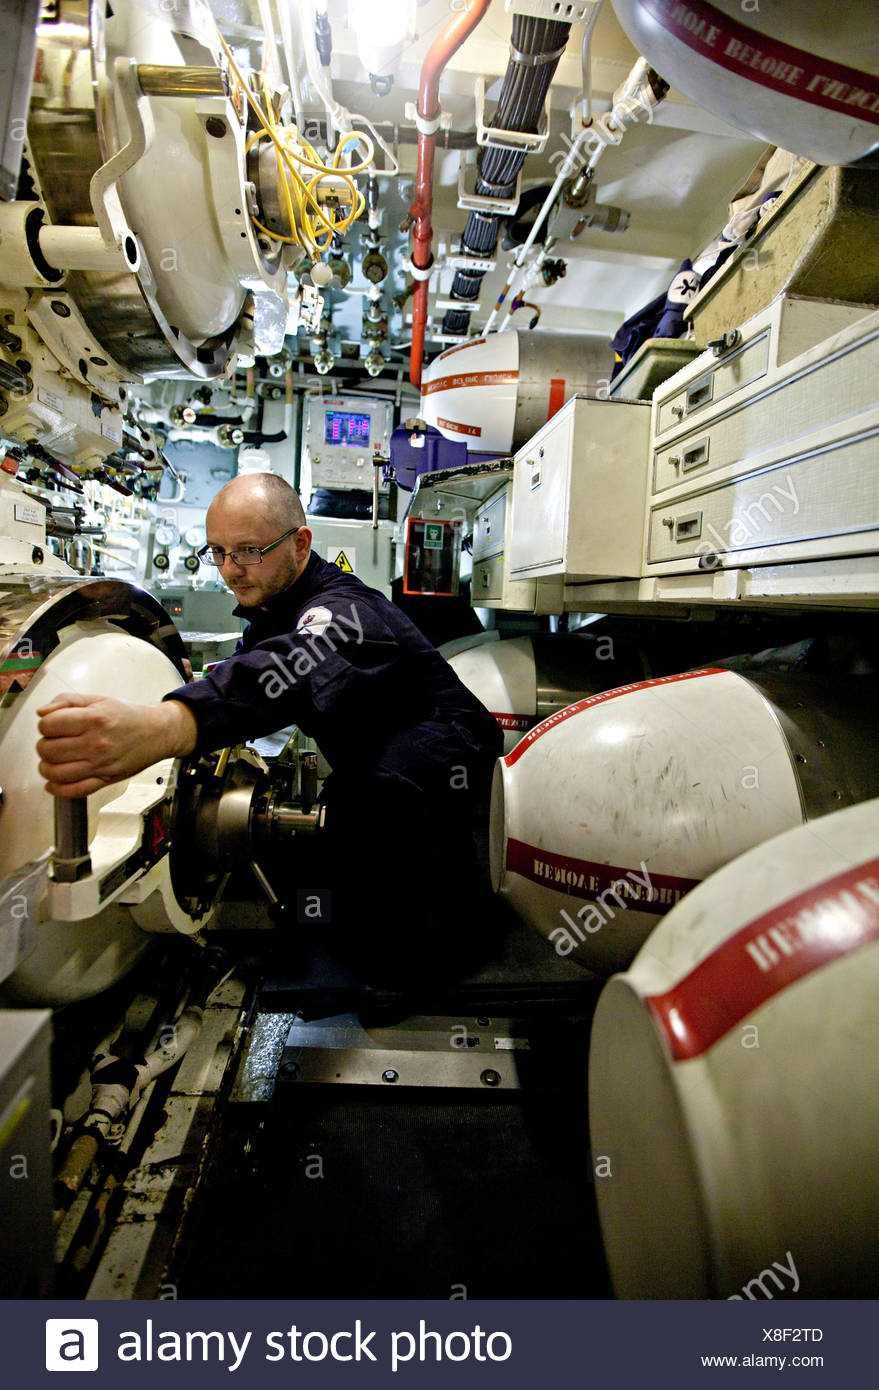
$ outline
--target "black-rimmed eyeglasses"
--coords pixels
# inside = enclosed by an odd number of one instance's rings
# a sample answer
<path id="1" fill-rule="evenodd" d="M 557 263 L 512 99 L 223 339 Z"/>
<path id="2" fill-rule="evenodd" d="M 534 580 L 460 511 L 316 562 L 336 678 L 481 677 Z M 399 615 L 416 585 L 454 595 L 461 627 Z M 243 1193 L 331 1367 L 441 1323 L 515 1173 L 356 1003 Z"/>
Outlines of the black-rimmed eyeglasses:
<path id="1" fill-rule="evenodd" d="M 221 567 L 228 558 L 237 566 L 244 567 L 261 563 L 263 556 L 273 550 L 289 537 L 297 533 L 302 528 L 298 527 L 292 529 L 265 547 L 243 546 L 228 552 L 219 547 L 206 545 L 196 552 L 198 557 L 202 563 Z"/>

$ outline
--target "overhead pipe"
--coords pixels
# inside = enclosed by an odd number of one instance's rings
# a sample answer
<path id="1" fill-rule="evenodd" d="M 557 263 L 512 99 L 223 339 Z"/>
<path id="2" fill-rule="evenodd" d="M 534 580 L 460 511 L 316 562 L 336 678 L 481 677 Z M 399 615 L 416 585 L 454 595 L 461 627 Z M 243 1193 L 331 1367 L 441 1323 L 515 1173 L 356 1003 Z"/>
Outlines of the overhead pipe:
<path id="1" fill-rule="evenodd" d="M 433 172 L 436 135 L 440 119 L 439 88 L 441 76 L 447 64 L 487 12 L 491 0 L 470 0 L 465 9 L 454 15 L 428 51 L 422 67 L 419 91 L 418 120 L 419 134 L 415 197 L 409 213 L 415 219 L 411 263 L 415 271 L 428 272 L 431 262 L 432 228 L 431 223 Z M 428 280 L 419 278 L 416 273 L 416 282 L 413 294 L 413 323 L 410 359 L 410 382 L 420 390 L 425 331 L 427 318 Z"/>
<path id="2" fill-rule="evenodd" d="M 603 0 L 598 0 L 593 9 L 584 27 L 581 46 L 582 95 L 580 104 L 581 110 L 581 122 L 583 126 L 589 126 L 592 120 L 592 86 L 591 63 L 591 43 L 593 31 L 603 4 Z"/>
<path id="3" fill-rule="evenodd" d="M 570 32 L 570 23 L 515 13 L 513 19 L 510 58 L 491 125 L 502 130 L 536 133 L 549 98 L 549 89 Z M 525 151 L 491 146 L 479 152 L 475 193 L 488 199 L 507 200 L 513 196 L 526 155 Z M 443 321 L 444 333 L 466 335 L 474 305 L 486 271 L 472 266 L 466 271 L 458 270 L 452 283 L 451 298 L 459 303 L 446 311 Z M 470 211 L 461 243 L 469 254 L 486 261 L 494 254 L 503 215 L 487 211 Z"/>

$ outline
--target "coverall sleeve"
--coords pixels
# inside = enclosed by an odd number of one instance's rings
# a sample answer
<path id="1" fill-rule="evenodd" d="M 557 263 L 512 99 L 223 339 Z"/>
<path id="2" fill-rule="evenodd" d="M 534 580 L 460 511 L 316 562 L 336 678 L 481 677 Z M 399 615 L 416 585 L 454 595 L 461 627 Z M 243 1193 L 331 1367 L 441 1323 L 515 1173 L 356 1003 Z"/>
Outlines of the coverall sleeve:
<path id="1" fill-rule="evenodd" d="M 383 615 L 368 604 L 323 600 L 333 620 L 267 638 L 219 663 L 206 676 L 170 692 L 163 698 L 182 701 L 190 708 L 198 724 L 197 752 L 209 751 L 262 736 L 295 723 L 307 735 L 316 735 L 328 711 L 336 721 L 359 720 L 364 728 L 381 726 L 396 697 L 397 702 L 421 653 L 406 650 Z"/>

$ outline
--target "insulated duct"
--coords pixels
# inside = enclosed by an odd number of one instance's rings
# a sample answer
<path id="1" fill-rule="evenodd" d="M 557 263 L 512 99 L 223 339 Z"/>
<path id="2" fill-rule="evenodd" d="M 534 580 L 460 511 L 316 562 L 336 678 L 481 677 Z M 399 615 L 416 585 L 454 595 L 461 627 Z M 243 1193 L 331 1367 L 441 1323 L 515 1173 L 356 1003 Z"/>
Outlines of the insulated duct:
<path id="1" fill-rule="evenodd" d="M 532 133 L 537 132 L 551 82 L 566 46 L 570 24 L 516 14 L 513 19 L 510 60 L 491 128 Z M 481 151 L 477 163 L 478 175 L 475 190 L 478 196 L 509 199 L 514 193 L 517 178 L 525 157 L 525 152 L 488 146 Z M 466 254 L 489 257 L 495 249 L 501 222 L 500 216 L 481 212 L 471 212 L 462 238 L 462 249 Z M 476 299 L 485 271 L 457 271 L 452 286 L 452 297 L 464 301 Z M 470 310 L 447 310 L 443 323 L 443 333 L 465 333 L 469 326 Z"/>

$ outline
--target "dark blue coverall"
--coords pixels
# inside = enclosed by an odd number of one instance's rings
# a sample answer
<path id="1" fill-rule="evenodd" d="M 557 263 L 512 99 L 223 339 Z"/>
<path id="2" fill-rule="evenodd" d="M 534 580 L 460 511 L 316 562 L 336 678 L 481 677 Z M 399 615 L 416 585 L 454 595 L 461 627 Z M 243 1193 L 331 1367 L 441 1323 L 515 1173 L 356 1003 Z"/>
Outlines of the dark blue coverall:
<path id="1" fill-rule="evenodd" d="M 235 608 L 235 614 L 250 620 L 235 653 L 201 678 L 166 695 L 187 704 L 198 723 L 197 751 L 209 751 L 262 736 L 292 724 L 314 739 L 333 769 L 322 792 L 327 808 L 325 833 L 303 842 L 295 870 L 298 882 L 279 885 L 283 896 L 332 889 L 331 945 L 370 983 L 400 984 L 431 963 L 454 957 L 455 941 L 465 945 L 478 891 L 472 833 L 474 810 L 488 789 L 495 760 L 502 753 L 503 735 L 496 721 L 407 617 L 382 594 L 312 552 L 302 576 L 263 608 Z"/>

